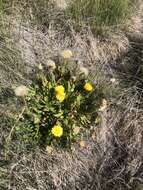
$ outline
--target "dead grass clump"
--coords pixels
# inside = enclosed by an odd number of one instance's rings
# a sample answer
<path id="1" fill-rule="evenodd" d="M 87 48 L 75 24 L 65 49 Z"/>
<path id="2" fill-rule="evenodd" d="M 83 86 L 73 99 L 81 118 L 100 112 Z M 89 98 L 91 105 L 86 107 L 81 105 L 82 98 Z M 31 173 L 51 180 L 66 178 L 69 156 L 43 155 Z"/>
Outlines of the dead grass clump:
<path id="1" fill-rule="evenodd" d="M 135 102 L 128 100 L 128 104 L 124 105 L 123 103 L 116 99 L 117 106 L 114 102 L 107 112 L 102 113 L 102 124 L 96 129 L 96 143 L 87 139 L 85 149 L 80 149 L 76 146 L 74 152 L 70 153 L 56 150 L 51 154 L 44 152 L 42 152 L 38 149 L 31 153 L 26 152 L 26 149 L 21 152 L 21 148 L 18 154 L 11 152 L 14 158 L 9 168 L 9 189 L 14 189 L 22 190 L 23 188 L 32 189 L 64 189 L 77 189 L 104 190 L 113 190 L 117 189 L 124 190 L 132 189 L 133 190 L 136 188 L 136 184 L 142 182 L 142 139 L 142 133 L 143 131 L 141 126 L 142 120 L 142 111 L 135 109 Z M 124 96 L 128 97 L 128 92 L 124 92 Z"/>

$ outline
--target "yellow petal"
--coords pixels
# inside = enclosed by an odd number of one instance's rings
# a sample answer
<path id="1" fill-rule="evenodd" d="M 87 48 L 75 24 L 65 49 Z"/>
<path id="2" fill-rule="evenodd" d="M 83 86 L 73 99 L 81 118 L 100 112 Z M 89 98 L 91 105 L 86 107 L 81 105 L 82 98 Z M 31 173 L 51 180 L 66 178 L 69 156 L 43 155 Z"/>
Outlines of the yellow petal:
<path id="1" fill-rule="evenodd" d="M 87 83 L 84 85 L 84 89 L 89 92 L 93 90 L 93 86 L 89 83 Z"/>
<path id="2" fill-rule="evenodd" d="M 55 92 L 58 93 L 64 93 L 65 90 L 63 86 L 61 85 L 59 85 L 55 87 Z"/>
<path id="3" fill-rule="evenodd" d="M 61 137 L 63 134 L 63 129 L 60 125 L 56 125 L 52 128 L 51 133 L 56 137 Z"/>
<path id="4" fill-rule="evenodd" d="M 64 100 L 66 95 L 64 94 L 66 93 L 57 93 L 56 95 L 56 99 L 60 101 L 61 102 L 65 101 Z"/>

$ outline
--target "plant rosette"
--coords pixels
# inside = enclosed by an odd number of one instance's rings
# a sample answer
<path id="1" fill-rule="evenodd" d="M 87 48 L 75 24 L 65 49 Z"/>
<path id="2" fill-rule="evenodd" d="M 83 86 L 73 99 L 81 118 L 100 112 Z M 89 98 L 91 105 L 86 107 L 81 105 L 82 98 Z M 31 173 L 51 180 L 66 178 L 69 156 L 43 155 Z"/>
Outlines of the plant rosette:
<path id="1" fill-rule="evenodd" d="M 24 141 L 28 143 L 36 142 L 36 144 L 46 147 L 51 146 L 69 147 L 78 139 L 90 131 L 90 127 L 97 122 L 95 122 L 98 115 L 98 111 L 102 102 L 103 96 L 102 91 L 89 80 L 86 75 L 80 74 L 82 73 L 74 70 L 78 67 L 76 62 L 67 61 L 63 63 L 58 63 L 57 65 L 50 60 L 50 64 L 54 65 L 54 69 L 50 70 L 51 66 L 45 69 L 41 69 L 37 71 L 37 76 L 28 89 L 25 86 L 26 92 L 24 95 L 25 100 L 25 110 L 19 123 L 20 127 L 16 131 L 22 139 Z M 20 92 L 21 94 L 21 87 Z"/>

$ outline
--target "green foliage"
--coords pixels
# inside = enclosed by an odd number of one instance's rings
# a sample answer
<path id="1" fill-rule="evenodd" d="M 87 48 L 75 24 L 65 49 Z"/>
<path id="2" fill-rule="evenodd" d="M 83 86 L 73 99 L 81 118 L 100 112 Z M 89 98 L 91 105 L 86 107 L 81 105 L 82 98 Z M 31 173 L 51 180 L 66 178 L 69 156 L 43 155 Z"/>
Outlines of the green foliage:
<path id="1" fill-rule="evenodd" d="M 131 0 L 85 0 L 80 0 L 78 1 L 74 0 L 74 1 L 66 12 L 71 18 L 75 20 L 78 25 L 90 25 L 91 29 L 97 32 L 101 32 L 102 29 L 113 28 L 114 28 L 123 24 L 126 23 L 126 22 L 131 10 Z"/>
<path id="2" fill-rule="evenodd" d="M 91 81 L 89 84 L 89 77 L 86 78 L 84 74 L 79 72 L 79 68 L 77 63 L 69 61 L 63 60 L 61 65 L 59 62 L 54 70 L 47 70 L 47 68 L 41 70 L 37 70 L 37 75 L 36 79 L 29 88 L 27 96 L 24 98 L 25 106 L 25 110 L 20 120 L 19 126 L 16 127 L 17 133 L 22 140 L 28 143 L 44 145 L 51 145 L 65 147 L 70 147 L 72 143 L 84 135 L 85 132 L 90 130 L 93 126 L 98 115 L 98 110 L 101 104 L 103 97 L 102 91 L 97 88 Z M 52 129 L 56 126 L 61 127 L 64 132 L 56 136 L 56 134 L 52 133 Z M 89 87 L 85 89 L 85 84 Z"/>

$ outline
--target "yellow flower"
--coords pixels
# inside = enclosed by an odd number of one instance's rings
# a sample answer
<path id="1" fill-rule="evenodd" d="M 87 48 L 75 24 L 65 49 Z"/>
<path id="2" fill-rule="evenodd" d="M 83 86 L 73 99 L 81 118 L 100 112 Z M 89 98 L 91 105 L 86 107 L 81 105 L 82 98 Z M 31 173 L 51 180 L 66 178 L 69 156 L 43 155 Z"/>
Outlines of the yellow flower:
<path id="1" fill-rule="evenodd" d="M 15 91 L 15 95 L 21 97 L 26 96 L 28 92 L 28 88 L 26 86 L 22 85 L 18 86 L 14 91 Z"/>
<path id="2" fill-rule="evenodd" d="M 68 50 L 64 50 L 61 52 L 61 56 L 65 59 L 70 59 L 71 58 L 73 54 L 72 55 L 72 51 L 67 49 Z"/>
<path id="3" fill-rule="evenodd" d="M 66 95 L 63 91 L 63 93 L 56 93 L 56 99 L 60 101 L 60 102 L 64 101 Z"/>
<path id="4" fill-rule="evenodd" d="M 55 87 L 56 96 L 57 97 L 55 98 L 61 102 L 65 99 L 65 95 L 66 96 L 64 87 L 62 85 L 58 85 L 60 86 Z"/>
<path id="5" fill-rule="evenodd" d="M 63 86 L 61 85 L 59 85 L 55 87 L 55 92 L 59 94 L 63 94 L 65 90 Z"/>
<path id="6" fill-rule="evenodd" d="M 89 83 L 87 83 L 84 85 L 84 89 L 87 91 L 89 91 L 89 92 L 93 90 L 93 86 Z"/>
<path id="7" fill-rule="evenodd" d="M 52 128 L 51 133 L 56 137 L 61 137 L 63 134 L 63 129 L 60 125 L 56 125 Z"/>

